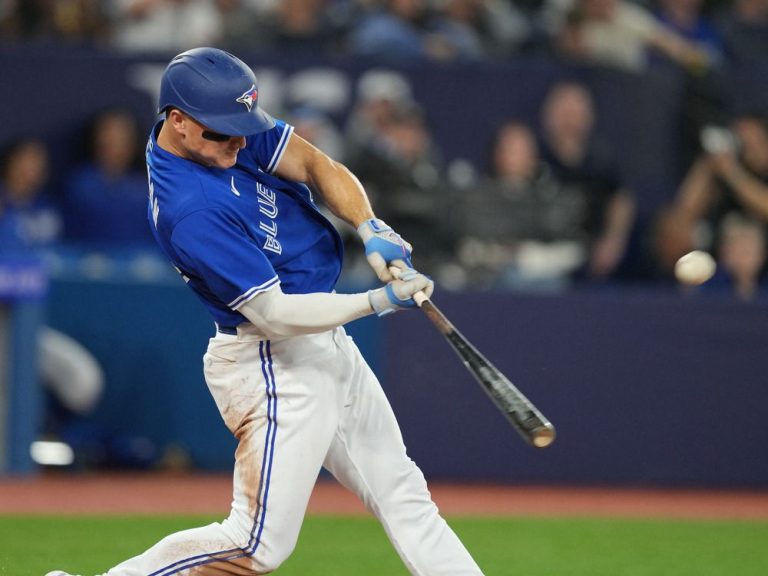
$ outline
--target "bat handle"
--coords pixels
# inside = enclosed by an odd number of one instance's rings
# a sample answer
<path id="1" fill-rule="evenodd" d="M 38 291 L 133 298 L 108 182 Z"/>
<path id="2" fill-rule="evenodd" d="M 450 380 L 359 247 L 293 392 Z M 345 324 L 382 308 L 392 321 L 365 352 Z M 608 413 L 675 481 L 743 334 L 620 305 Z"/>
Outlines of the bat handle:
<path id="1" fill-rule="evenodd" d="M 423 291 L 417 291 L 413 296 L 414 301 L 416 302 L 417 306 L 422 307 L 422 306 L 425 302 L 429 302 L 429 299 Z"/>
<path id="2" fill-rule="evenodd" d="M 426 302 L 430 300 L 423 291 L 418 291 L 413 295 L 413 299 L 417 305 L 421 308 L 425 301 Z M 389 270 L 395 279 L 399 279 L 402 272 L 400 268 L 394 266 L 390 266 Z"/>

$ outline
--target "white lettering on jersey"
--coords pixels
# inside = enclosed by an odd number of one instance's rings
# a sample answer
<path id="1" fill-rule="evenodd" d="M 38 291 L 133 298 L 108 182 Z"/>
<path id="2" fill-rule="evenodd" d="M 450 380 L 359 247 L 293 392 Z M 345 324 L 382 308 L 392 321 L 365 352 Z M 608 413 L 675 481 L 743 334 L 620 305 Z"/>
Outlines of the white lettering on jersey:
<path id="1" fill-rule="evenodd" d="M 260 229 L 266 233 L 266 240 L 263 246 L 264 249 L 277 254 L 282 254 L 282 247 L 277 238 L 278 229 L 275 219 L 278 214 L 278 209 L 276 203 L 276 192 L 258 182 L 257 181 L 256 186 L 259 208 L 260 213 L 267 217 L 268 221 L 261 220 L 259 224 Z"/>
<path id="2" fill-rule="evenodd" d="M 256 185 L 257 189 L 260 212 L 268 217 L 268 218 L 273 219 L 277 216 L 278 212 L 276 204 L 276 196 L 274 191 L 257 182 Z"/>
<path id="3" fill-rule="evenodd" d="M 154 193 L 154 184 L 151 179 L 151 174 L 148 165 L 147 167 L 148 176 L 149 194 L 149 200 L 152 211 L 153 220 L 155 228 L 157 229 L 157 225 L 159 214 L 159 205 Z"/>
<path id="4" fill-rule="evenodd" d="M 272 236 L 277 236 L 277 226 L 276 222 L 272 221 L 270 225 L 262 221 L 260 221 L 260 228 L 268 234 Z"/>
<path id="5" fill-rule="evenodd" d="M 263 248 L 278 254 L 282 253 L 282 248 L 278 240 L 274 237 L 267 235 L 265 243 Z"/>

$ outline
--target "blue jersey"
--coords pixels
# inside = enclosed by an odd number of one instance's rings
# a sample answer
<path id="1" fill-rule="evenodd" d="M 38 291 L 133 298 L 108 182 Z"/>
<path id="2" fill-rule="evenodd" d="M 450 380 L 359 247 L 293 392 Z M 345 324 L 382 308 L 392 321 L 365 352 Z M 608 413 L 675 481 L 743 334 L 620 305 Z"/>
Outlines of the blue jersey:
<path id="1" fill-rule="evenodd" d="M 148 214 L 152 231 L 158 244 L 187 283 L 201 299 L 219 326 L 236 326 L 246 320 L 237 309 L 253 297 L 280 284 L 284 293 L 295 294 L 332 291 L 340 274 L 343 254 L 342 242 L 335 228 L 318 210 L 307 187 L 302 184 L 285 181 L 272 174 L 291 135 L 292 127 L 279 120 L 271 130 L 246 138 L 246 147 L 239 152 L 237 164 L 229 169 L 207 167 L 169 153 L 158 146 L 156 138 L 163 121 L 152 129 L 146 153 L 150 191 Z"/>

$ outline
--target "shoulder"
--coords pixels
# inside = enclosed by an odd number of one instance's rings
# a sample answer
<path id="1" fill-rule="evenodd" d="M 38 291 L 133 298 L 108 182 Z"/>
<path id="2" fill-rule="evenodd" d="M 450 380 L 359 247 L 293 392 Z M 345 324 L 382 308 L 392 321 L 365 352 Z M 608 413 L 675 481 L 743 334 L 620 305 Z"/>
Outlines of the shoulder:
<path id="1" fill-rule="evenodd" d="M 269 173 L 273 172 L 277 166 L 285 151 L 294 129 L 293 126 L 280 119 L 275 119 L 275 126 L 267 131 L 250 136 L 246 138 L 246 149 L 241 152 L 237 163 L 248 163 L 253 162 L 260 168 Z"/>

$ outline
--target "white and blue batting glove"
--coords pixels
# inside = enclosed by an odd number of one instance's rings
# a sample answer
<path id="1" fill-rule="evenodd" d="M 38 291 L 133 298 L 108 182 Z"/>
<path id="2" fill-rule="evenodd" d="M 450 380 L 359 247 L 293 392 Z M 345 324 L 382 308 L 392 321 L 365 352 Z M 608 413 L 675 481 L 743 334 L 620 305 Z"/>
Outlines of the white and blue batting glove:
<path id="1" fill-rule="evenodd" d="M 417 306 L 414 296 L 417 292 L 422 292 L 426 298 L 430 297 L 435 289 L 433 280 L 411 268 L 403 272 L 398 279 L 394 280 L 383 287 L 368 292 L 368 297 L 372 308 L 378 316 L 383 316 L 405 308 L 411 308 Z"/>
<path id="2" fill-rule="evenodd" d="M 389 226 L 380 219 L 373 218 L 361 223 L 357 230 L 365 246 L 366 258 L 378 277 L 383 282 L 391 282 L 394 278 L 388 267 L 394 266 L 403 270 L 412 268 L 411 259 L 412 247 Z"/>

